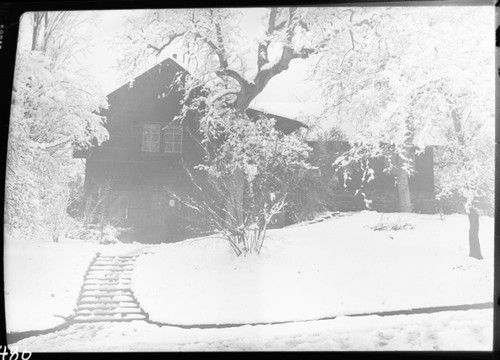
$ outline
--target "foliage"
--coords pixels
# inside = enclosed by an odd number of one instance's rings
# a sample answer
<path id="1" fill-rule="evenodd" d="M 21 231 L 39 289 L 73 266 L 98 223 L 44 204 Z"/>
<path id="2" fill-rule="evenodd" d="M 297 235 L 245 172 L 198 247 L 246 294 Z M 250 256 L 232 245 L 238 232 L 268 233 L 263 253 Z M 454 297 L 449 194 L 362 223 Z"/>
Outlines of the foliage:
<path id="1" fill-rule="evenodd" d="M 234 111 L 226 116 L 240 116 L 239 121 L 227 121 L 226 126 L 221 133 L 225 134 L 224 142 L 216 149 L 214 155 L 207 157 L 205 162 L 196 167 L 205 177 L 205 183 L 200 184 L 199 190 L 205 195 L 203 201 L 193 201 L 188 204 L 201 213 L 207 214 L 214 225 L 230 243 L 237 255 L 255 252 L 259 253 L 265 238 L 267 228 L 272 219 L 282 211 L 287 202 L 288 196 L 311 168 L 307 161 L 310 149 L 307 145 L 292 135 L 284 135 L 274 128 L 275 120 L 263 117 L 254 122 Z M 243 191 L 241 197 L 237 195 L 238 191 Z M 241 180 L 242 184 L 236 182 Z"/>
<path id="2" fill-rule="evenodd" d="M 346 131 L 353 148 L 334 164 L 344 168 L 352 163 L 364 164 L 366 180 L 373 175 L 367 160 L 374 157 L 385 157 L 388 171 L 400 169 L 409 175 L 413 170 L 409 149 L 416 146 L 417 152 L 426 146 L 440 144 L 445 150 L 442 169 L 443 197 L 453 189 L 469 199 L 485 196 L 493 178 L 492 165 L 493 141 L 488 134 L 492 129 L 493 110 L 492 105 L 493 83 L 488 69 L 493 66 L 493 54 L 490 49 L 492 15 L 487 8 L 475 7 L 445 8 L 364 8 L 351 9 L 351 22 L 362 24 L 350 32 L 350 42 L 345 43 L 349 50 L 344 57 L 334 51 L 340 45 L 332 43 L 319 62 L 316 71 L 324 95 L 325 111 L 324 115 L 338 120 L 336 124 Z M 481 167 L 489 171 L 478 171 Z M 479 151 L 480 142 L 484 148 Z"/>
<path id="3" fill-rule="evenodd" d="M 69 235 L 73 238 L 105 245 L 114 244 L 118 243 L 119 241 L 118 237 L 124 229 L 118 228 L 109 224 L 104 226 L 97 225 L 93 224 L 85 224 L 78 222 L 76 226 L 73 227 L 70 232 Z"/>
<path id="4" fill-rule="evenodd" d="M 441 188 L 439 195 L 441 199 L 453 198 L 458 196 L 463 198 L 464 209 L 467 210 L 472 207 L 482 210 L 486 214 L 493 215 L 494 183 L 494 168 L 495 164 L 494 145 L 494 123 L 485 121 L 475 122 L 469 122 L 465 120 L 459 122 L 465 128 L 459 132 L 454 129 L 450 131 L 449 143 L 444 147 L 443 155 L 440 160 L 441 175 L 439 180 Z"/>
<path id="5" fill-rule="evenodd" d="M 104 118 L 96 114 L 100 108 L 107 106 L 105 98 L 99 94 L 91 80 L 83 75 L 69 69 L 64 64 L 50 61 L 43 53 L 20 49 L 17 58 L 11 113 L 6 178 L 6 203 L 5 222 L 7 229 L 17 229 L 34 234 L 36 230 L 52 223 L 54 240 L 58 238 L 61 224 L 65 223 L 66 209 L 73 195 L 68 185 L 78 177 L 77 164 L 72 156 L 74 146 L 85 147 L 102 143 L 108 136 L 103 126 Z"/>
<path id="6" fill-rule="evenodd" d="M 370 228 L 375 231 L 385 231 L 390 230 L 394 231 L 403 230 L 414 229 L 414 225 L 410 223 L 404 222 L 403 223 L 397 222 L 383 223 L 385 222 L 380 222 L 375 225 L 376 226 L 371 226 Z"/>

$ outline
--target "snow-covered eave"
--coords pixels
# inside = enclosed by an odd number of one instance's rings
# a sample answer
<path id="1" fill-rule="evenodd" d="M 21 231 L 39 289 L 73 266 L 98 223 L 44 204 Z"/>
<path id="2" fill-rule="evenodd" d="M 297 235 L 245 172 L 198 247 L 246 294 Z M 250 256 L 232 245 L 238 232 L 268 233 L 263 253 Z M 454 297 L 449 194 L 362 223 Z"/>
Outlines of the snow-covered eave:
<path id="1" fill-rule="evenodd" d="M 250 110 L 252 110 L 264 113 L 270 115 L 293 121 L 294 121 L 301 124 L 301 127 L 309 128 L 307 125 L 300 120 L 298 120 L 298 116 L 294 116 L 286 115 L 282 113 L 274 111 L 269 111 L 261 106 L 251 105 L 249 107 Z"/>

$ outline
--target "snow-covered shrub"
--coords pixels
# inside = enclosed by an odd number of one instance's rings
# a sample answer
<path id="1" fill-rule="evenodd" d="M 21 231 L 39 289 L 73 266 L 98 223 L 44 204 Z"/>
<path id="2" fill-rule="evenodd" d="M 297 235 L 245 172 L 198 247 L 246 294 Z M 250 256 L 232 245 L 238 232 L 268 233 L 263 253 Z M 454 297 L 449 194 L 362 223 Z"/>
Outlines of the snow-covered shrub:
<path id="1" fill-rule="evenodd" d="M 237 255 L 255 252 L 259 253 L 264 241 L 267 227 L 274 217 L 281 213 L 286 205 L 289 194 L 296 188 L 300 179 L 304 177 L 311 168 L 307 161 L 310 149 L 307 144 L 294 135 L 285 135 L 275 129 L 275 120 L 262 117 L 256 121 L 252 121 L 246 116 L 231 109 L 227 109 L 220 113 L 221 119 L 216 124 L 205 123 L 207 134 L 218 134 L 218 139 L 223 137 L 224 141 L 213 147 L 213 153 L 207 157 L 205 163 L 195 167 L 205 176 L 198 201 L 191 202 L 191 207 L 207 214 L 215 228 L 219 230 L 229 242 Z M 212 139 L 208 136 L 206 142 Z"/>
<path id="2" fill-rule="evenodd" d="M 377 231 L 384 231 L 391 230 L 395 231 L 400 230 L 405 230 L 414 229 L 415 226 L 413 224 L 406 222 L 400 223 L 402 222 L 395 221 L 397 222 L 391 222 L 379 223 L 375 225 L 370 227 L 372 230 Z"/>
<path id="3" fill-rule="evenodd" d="M 114 244 L 119 242 L 118 236 L 122 230 L 111 225 L 107 225 L 103 226 L 91 224 L 85 224 L 87 225 L 80 224 L 80 226 L 69 233 L 68 234 L 69 237 L 82 240 L 84 241 L 93 242 L 101 244 Z"/>
<path id="4" fill-rule="evenodd" d="M 118 242 L 119 242 L 118 237 L 119 231 L 115 227 L 108 225 L 107 224 L 102 231 L 102 235 L 100 238 L 99 243 L 102 244 L 114 244 Z"/>
<path id="5" fill-rule="evenodd" d="M 93 242 L 100 242 L 102 231 L 98 228 L 95 226 L 87 226 L 83 228 L 82 228 L 80 233 L 79 234 L 79 238 L 86 241 Z"/>
<path id="6" fill-rule="evenodd" d="M 410 230 L 416 228 L 413 224 L 409 222 L 404 220 L 404 216 L 400 216 L 395 219 L 388 219 L 384 220 L 384 215 L 382 215 L 379 220 L 378 223 L 373 226 L 368 227 L 374 231 L 386 231 L 390 230 L 394 231 L 403 230 Z"/>

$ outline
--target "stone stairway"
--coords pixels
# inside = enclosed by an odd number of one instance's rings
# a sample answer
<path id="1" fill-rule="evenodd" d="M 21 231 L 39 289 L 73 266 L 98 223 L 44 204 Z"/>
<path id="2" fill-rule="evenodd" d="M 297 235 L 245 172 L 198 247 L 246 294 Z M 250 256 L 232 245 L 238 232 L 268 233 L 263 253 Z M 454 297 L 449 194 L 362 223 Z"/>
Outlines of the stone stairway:
<path id="1" fill-rule="evenodd" d="M 327 212 L 319 216 L 314 219 L 307 222 L 306 224 L 313 224 L 317 223 L 322 222 L 328 219 L 339 216 L 340 213 L 337 211 L 329 211 L 331 212 Z"/>
<path id="2" fill-rule="evenodd" d="M 118 321 L 147 320 L 148 316 L 141 308 L 133 294 L 131 287 L 131 276 L 134 263 L 138 255 L 107 256 L 98 254 L 92 262 L 87 271 L 77 304 L 76 314 L 72 321 L 77 322 Z"/>

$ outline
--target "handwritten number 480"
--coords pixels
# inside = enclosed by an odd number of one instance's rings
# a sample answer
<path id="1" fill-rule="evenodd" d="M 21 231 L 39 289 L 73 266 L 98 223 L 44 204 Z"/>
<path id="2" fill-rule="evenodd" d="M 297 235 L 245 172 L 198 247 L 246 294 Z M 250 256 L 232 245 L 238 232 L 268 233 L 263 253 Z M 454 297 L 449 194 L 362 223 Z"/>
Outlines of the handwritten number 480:
<path id="1" fill-rule="evenodd" d="M 16 346 L 12 346 L 9 348 L 6 346 L 0 345 L 0 352 L 1 360 L 26 360 L 30 359 L 32 353 L 28 351 L 24 351 L 20 354 Z"/>

